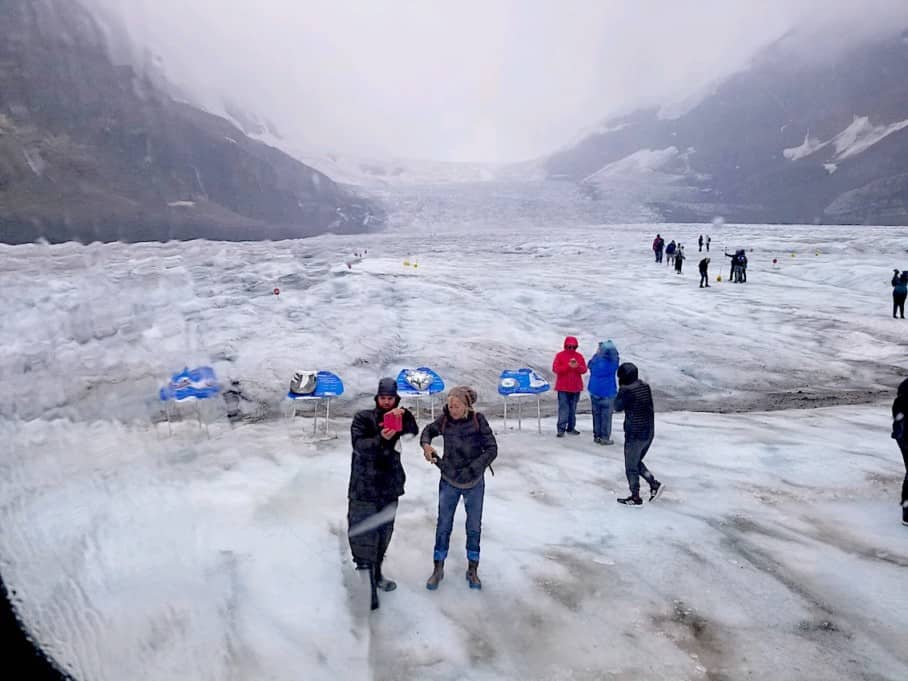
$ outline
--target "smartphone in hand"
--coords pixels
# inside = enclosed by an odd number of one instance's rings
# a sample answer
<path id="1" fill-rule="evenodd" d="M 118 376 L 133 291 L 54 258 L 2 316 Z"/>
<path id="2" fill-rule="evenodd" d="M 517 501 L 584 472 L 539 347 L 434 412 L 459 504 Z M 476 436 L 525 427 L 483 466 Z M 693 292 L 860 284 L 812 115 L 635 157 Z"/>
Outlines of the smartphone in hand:
<path id="1" fill-rule="evenodd" d="M 385 428 L 397 432 L 401 432 L 403 429 L 403 419 L 401 414 L 397 414 L 392 412 L 389 412 L 384 415 L 382 425 Z"/>

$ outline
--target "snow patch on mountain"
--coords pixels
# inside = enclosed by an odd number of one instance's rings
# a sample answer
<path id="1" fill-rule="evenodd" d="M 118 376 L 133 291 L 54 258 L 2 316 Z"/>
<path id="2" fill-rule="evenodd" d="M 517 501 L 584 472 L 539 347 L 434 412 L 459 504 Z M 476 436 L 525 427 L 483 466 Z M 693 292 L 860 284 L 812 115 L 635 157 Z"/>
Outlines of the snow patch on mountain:
<path id="1" fill-rule="evenodd" d="M 831 144 L 835 150 L 833 161 L 841 161 L 860 154 L 890 135 L 908 126 L 908 118 L 888 125 L 873 125 L 870 121 L 868 116 L 854 116 L 852 123 L 831 139 L 824 142 L 815 137 L 811 137 L 808 129 L 803 143 L 796 147 L 787 148 L 783 150 L 784 157 L 792 161 L 796 161 L 811 155 Z M 834 172 L 834 164 L 824 164 L 828 172 Z M 833 165 L 833 171 L 827 166 Z"/>
<path id="2" fill-rule="evenodd" d="M 830 141 L 822 142 L 817 138 L 811 137 L 808 129 L 802 144 L 796 147 L 787 148 L 783 150 L 783 156 L 790 160 L 795 161 L 810 155 L 828 145 Z"/>
<path id="3" fill-rule="evenodd" d="M 836 150 L 836 160 L 843 160 L 861 153 L 888 136 L 908 126 L 908 119 L 887 125 L 881 125 L 875 126 L 871 124 L 868 117 L 855 117 L 853 123 L 832 140 Z"/>
<path id="4" fill-rule="evenodd" d="M 679 157 L 679 151 L 677 147 L 671 146 L 664 149 L 641 149 L 617 161 L 608 164 L 595 173 L 585 178 L 584 182 L 596 182 L 602 179 L 625 176 L 631 174 L 652 173 L 664 169 L 673 161 Z"/>

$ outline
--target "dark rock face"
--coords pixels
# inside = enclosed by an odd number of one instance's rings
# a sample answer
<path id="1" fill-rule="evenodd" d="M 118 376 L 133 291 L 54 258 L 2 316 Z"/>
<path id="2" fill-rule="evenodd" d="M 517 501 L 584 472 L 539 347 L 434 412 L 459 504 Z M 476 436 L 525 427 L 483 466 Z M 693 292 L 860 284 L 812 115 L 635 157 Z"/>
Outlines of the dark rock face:
<path id="1" fill-rule="evenodd" d="M 719 214 L 732 221 L 757 222 L 857 224 L 908 224 L 908 127 L 898 128 L 897 124 L 908 119 L 908 41 L 897 35 L 823 59 L 804 60 L 790 48 L 796 36 L 789 36 L 765 51 L 748 70 L 726 80 L 693 109 L 672 120 L 660 118 L 654 109 L 609 122 L 610 131 L 591 136 L 572 148 L 549 157 L 546 166 L 549 175 L 580 181 L 598 191 L 608 191 L 615 181 L 636 184 L 635 191 L 670 220 L 704 220 Z M 673 149 L 672 162 L 646 174 L 611 173 L 607 179 L 590 177 L 602 168 L 643 150 Z"/>
<path id="2" fill-rule="evenodd" d="M 354 232 L 370 230 L 383 221 L 382 209 L 280 151 L 249 138 L 229 122 L 172 99 L 149 79 L 110 59 L 103 30 L 88 12 L 69 0 L 0 0 L 0 242 L 27 243 L 41 237 L 53 242 L 68 240 L 134 241 L 201 238 L 235 240 L 295 238 L 326 232 Z"/>

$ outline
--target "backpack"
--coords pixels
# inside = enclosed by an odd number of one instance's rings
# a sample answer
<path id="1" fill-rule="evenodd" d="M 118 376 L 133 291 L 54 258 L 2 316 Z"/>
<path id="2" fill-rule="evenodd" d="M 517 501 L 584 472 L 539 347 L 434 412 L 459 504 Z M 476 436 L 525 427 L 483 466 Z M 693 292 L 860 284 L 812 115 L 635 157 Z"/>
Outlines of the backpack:
<path id="1" fill-rule="evenodd" d="M 315 391 L 317 384 L 317 371 L 297 370 L 292 376 L 289 389 L 291 393 L 302 395 L 308 395 Z"/>
<path id="2" fill-rule="evenodd" d="M 447 414 L 443 414 L 441 422 L 439 429 L 442 437 L 444 434 L 445 427 L 447 423 Z M 477 412 L 474 410 L 472 413 L 472 419 L 474 426 L 479 433 L 480 427 L 478 423 Z M 491 464 L 489 464 L 488 467 L 493 477 L 495 476 L 494 470 Z"/>

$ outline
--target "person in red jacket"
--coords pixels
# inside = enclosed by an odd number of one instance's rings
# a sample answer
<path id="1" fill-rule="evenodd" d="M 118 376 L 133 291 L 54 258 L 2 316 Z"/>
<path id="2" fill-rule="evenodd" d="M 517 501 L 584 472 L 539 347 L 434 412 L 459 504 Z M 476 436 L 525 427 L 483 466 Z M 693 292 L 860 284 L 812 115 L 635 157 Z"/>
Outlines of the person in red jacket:
<path id="1" fill-rule="evenodd" d="M 584 357 L 577 351 L 578 345 L 577 339 L 572 336 L 567 336 L 564 342 L 564 349 L 555 356 L 552 369 L 557 377 L 555 388 L 558 394 L 558 408 L 557 437 L 563 437 L 565 432 L 575 435 L 581 434 L 576 429 L 576 410 L 580 395 L 584 388 L 582 376 L 587 372 L 587 366 Z"/>

